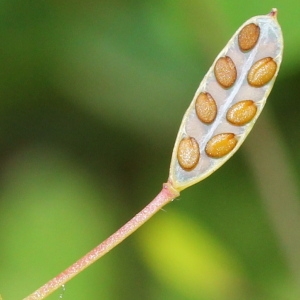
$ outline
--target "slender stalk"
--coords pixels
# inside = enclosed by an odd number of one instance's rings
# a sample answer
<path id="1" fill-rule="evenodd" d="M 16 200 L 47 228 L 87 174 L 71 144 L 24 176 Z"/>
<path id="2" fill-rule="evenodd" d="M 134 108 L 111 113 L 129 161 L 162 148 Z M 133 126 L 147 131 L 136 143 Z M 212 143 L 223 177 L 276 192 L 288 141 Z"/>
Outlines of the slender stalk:
<path id="1" fill-rule="evenodd" d="M 110 251 L 141 226 L 163 207 L 174 199 L 179 196 L 179 192 L 175 189 L 173 187 L 169 181 L 164 184 L 162 189 L 158 195 L 144 208 L 122 227 L 96 247 L 72 265 L 64 271 L 51 280 L 23 300 L 36 300 L 43 299 L 48 296 L 68 281 L 74 277 L 90 265 Z"/>

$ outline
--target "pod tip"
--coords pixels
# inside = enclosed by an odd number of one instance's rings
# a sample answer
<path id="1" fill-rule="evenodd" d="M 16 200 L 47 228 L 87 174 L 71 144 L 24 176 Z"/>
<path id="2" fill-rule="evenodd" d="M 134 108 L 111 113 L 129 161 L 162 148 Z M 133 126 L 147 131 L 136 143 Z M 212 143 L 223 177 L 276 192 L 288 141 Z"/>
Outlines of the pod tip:
<path id="1" fill-rule="evenodd" d="M 272 8 L 271 12 L 268 14 L 268 15 L 272 17 L 277 18 L 278 10 L 276 8 Z"/>

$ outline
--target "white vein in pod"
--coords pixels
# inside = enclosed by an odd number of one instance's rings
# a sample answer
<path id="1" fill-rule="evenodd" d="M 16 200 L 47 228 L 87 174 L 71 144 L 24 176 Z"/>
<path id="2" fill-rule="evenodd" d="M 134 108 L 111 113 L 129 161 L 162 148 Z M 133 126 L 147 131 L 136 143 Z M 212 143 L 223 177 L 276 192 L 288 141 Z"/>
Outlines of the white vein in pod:
<path id="1" fill-rule="evenodd" d="M 201 83 L 191 103 L 184 116 L 176 139 L 171 162 L 169 180 L 176 189 L 180 191 L 189 186 L 204 179 L 217 169 L 235 153 L 247 136 L 261 112 L 274 83 L 281 63 L 283 47 L 283 40 L 280 26 L 277 21 L 277 10 L 273 9 L 268 15 L 258 16 L 251 18 L 240 27 L 217 57 Z"/>

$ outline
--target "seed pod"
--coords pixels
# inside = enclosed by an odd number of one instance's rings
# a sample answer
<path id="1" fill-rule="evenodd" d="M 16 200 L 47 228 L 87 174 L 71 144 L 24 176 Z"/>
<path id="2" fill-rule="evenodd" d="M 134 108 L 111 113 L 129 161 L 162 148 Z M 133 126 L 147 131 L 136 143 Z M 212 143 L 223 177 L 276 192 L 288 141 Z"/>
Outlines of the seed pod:
<path id="1" fill-rule="evenodd" d="M 273 9 L 268 15 L 258 16 L 251 18 L 240 27 L 217 57 L 201 83 L 190 105 L 185 114 L 176 139 L 171 162 L 169 180 L 173 187 L 179 191 L 191 185 L 204 179 L 226 162 L 239 148 L 252 128 L 263 108 L 276 78 L 281 63 L 283 47 L 283 40 L 280 26 L 277 21 L 277 10 Z"/>

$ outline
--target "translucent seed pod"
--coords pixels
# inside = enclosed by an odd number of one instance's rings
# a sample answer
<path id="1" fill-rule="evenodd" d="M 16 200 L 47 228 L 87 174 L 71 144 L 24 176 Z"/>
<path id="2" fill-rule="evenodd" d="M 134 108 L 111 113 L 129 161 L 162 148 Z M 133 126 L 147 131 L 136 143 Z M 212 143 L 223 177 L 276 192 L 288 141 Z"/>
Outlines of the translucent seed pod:
<path id="1" fill-rule="evenodd" d="M 170 169 L 169 181 L 176 190 L 180 191 L 204 179 L 226 162 L 239 148 L 252 128 L 263 108 L 277 76 L 282 59 L 283 43 L 281 28 L 277 21 L 277 10 L 273 9 L 268 15 L 258 16 L 251 18 L 240 27 L 217 57 L 201 83 L 192 101 L 183 118 L 177 137 L 173 151 Z"/>

